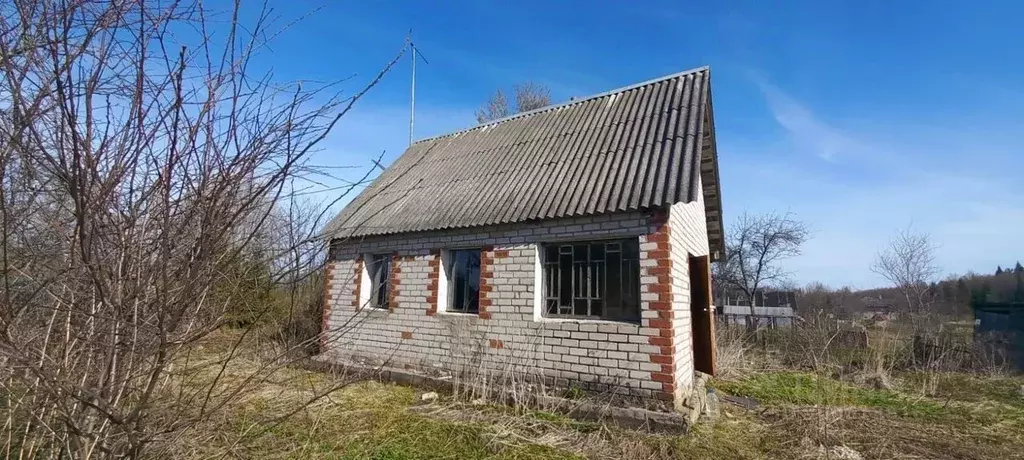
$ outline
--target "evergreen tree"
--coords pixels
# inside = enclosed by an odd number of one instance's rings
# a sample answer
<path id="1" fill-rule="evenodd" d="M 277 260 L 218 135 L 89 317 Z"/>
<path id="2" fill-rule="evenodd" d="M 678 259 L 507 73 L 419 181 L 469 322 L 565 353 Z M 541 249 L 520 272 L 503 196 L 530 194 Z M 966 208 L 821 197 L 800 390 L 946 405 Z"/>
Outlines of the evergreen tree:
<path id="1" fill-rule="evenodd" d="M 1013 301 L 1020 302 L 1024 302 L 1024 273 L 1021 271 L 1015 271 L 1016 283 L 1013 297 Z"/>
<path id="2" fill-rule="evenodd" d="M 996 269 L 995 275 L 998 276 L 1002 274 L 1003 272 L 1003 268 L 1002 270 L 1001 266 L 997 266 L 997 271 Z"/>
<path id="3" fill-rule="evenodd" d="M 1023 267 L 1019 261 L 1015 264 L 1014 271 L 1016 273 L 1020 273 L 1024 272 L 1024 265 Z"/>
<path id="4" fill-rule="evenodd" d="M 991 288 L 988 281 L 984 281 L 980 289 L 972 290 L 971 294 L 972 300 L 971 298 L 972 303 L 982 303 L 987 302 Z"/>
<path id="5" fill-rule="evenodd" d="M 970 295 L 970 291 L 964 278 L 959 278 L 956 284 L 956 297 L 958 302 L 965 302 L 969 299 Z"/>
<path id="6" fill-rule="evenodd" d="M 970 311 L 971 291 L 964 278 L 959 278 L 956 284 L 955 299 L 956 311 Z"/>

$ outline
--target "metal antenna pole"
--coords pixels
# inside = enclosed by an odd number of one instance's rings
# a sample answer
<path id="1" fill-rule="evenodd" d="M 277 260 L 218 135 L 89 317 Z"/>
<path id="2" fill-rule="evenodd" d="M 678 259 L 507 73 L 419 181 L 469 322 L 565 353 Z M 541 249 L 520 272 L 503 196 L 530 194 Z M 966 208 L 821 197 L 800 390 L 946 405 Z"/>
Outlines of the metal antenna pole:
<path id="1" fill-rule="evenodd" d="M 412 52 L 412 67 L 411 90 L 410 116 L 409 133 L 409 145 L 413 144 L 414 136 L 415 104 L 416 63 L 417 58 L 422 59 L 424 63 L 429 64 L 427 60 L 417 49 L 414 43 L 411 39 L 411 30 L 410 32 L 409 45 Z"/>
<path id="2" fill-rule="evenodd" d="M 410 120 L 409 127 L 409 146 L 411 146 L 413 142 L 414 132 L 415 104 L 415 87 L 416 59 L 415 46 L 410 40 L 410 45 L 412 52 L 412 65 L 411 88 Z"/>

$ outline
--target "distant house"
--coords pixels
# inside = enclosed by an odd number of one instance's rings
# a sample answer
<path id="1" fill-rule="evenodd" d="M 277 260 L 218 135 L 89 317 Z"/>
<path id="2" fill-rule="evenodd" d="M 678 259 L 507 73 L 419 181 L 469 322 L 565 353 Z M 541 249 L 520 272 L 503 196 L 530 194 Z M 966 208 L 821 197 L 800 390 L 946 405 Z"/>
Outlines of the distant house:
<path id="1" fill-rule="evenodd" d="M 323 328 L 328 334 L 323 353 L 338 362 L 369 362 L 429 372 L 458 372 L 474 366 L 497 375 L 513 369 L 593 389 L 663 400 L 685 409 L 696 370 L 713 372 L 713 342 L 708 263 L 724 253 L 723 232 L 709 68 L 700 68 L 577 100 L 516 115 L 461 131 L 416 142 L 329 224 L 330 249 Z"/>
<path id="2" fill-rule="evenodd" d="M 796 291 L 772 291 L 758 290 L 754 296 L 754 316 L 751 315 L 750 300 L 742 292 L 732 291 L 721 292 L 715 298 L 716 310 L 721 320 L 727 324 L 736 324 L 749 327 L 753 325 L 759 328 L 774 328 L 791 326 L 796 315 Z"/>
<path id="3" fill-rule="evenodd" d="M 884 323 L 895 319 L 896 311 L 895 303 L 890 300 L 879 297 L 865 296 L 860 298 L 860 303 L 862 306 L 861 315 L 861 319 L 867 321 L 872 321 L 876 323 Z"/>

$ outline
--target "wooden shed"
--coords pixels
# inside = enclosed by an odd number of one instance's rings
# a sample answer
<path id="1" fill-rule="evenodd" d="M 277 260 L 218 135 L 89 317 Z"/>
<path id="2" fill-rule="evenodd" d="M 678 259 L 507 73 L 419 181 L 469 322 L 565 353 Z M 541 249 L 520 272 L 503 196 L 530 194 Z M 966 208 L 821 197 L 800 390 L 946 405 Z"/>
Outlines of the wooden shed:
<path id="1" fill-rule="evenodd" d="M 1006 355 L 1017 369 L 1024 370 L 1024 302 L 973 302 L 972 307 L 975 314 L 975 341 L 982 340 L 990 343 L 1001 344 L 1005 349 Z"/>

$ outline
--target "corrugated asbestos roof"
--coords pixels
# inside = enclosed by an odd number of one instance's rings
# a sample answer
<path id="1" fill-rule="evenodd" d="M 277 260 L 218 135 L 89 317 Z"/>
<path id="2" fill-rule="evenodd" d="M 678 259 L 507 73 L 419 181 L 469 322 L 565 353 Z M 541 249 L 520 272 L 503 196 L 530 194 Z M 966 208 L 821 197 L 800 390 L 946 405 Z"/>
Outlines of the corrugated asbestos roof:
<path id="1" fill-rule="evenodd" d="M 446 229 L 655 208 L 695 200 L 701 191 L 696 186 L 702 167 L 702 151 L 714 156 L 710 98 L 709 68 L 703 67 L 575 101 L 520 114 L 454 133 L 416 142 L 331 221 L 326 232 L 334 238 Z M 705 158 L 705 190 L 714 193 L 712 205 L 718 207 L 717 160 Z"/>

